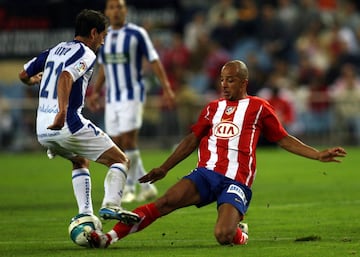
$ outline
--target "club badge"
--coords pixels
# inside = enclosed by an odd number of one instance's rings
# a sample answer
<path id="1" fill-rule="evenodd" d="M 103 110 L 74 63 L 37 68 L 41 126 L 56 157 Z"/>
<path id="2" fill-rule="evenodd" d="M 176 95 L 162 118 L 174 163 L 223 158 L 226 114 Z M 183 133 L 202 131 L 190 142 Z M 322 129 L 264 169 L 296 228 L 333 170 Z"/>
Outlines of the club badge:
<path id="1" fill-rule="evenodd" d="M 227 115 L 231 115 L 236 109 L 236 107 L 234 106 L 227 106 L 225 110 L 225 114 Z"/>

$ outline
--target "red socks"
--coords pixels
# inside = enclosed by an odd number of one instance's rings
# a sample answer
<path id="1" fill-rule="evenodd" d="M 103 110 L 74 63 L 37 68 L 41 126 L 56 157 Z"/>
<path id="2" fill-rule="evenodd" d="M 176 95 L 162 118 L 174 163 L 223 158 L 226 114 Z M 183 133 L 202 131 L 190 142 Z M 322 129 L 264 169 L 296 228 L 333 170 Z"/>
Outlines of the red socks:
<path id="1" fill-rule="evenodd" d="M 141 220 L 139 223 L 132 225 L 126 225 L 120 222 L 117 223 L 113 228 L 113 230 L 117 233 L 118 237 L 118 239 L 120 239 L 126 236 L 131 233 L 133 233 L 139 231 L 143 229 L 152 223 L 158 218 L 161 216 L 157 208 L 156 208 L 154 203 L 150 203 L 139 207 L 132 211 L 140 216 Z"/>
<path id="2" fill-rule="evenodd" d="M 241 244 L 239 245 L 247 244 L 248 239 L 248 235 L 247 234 L 242 232 L 241 228 L 237 228 L 236 234 L 235 235 L 233 239 L 233 244 Z"/>

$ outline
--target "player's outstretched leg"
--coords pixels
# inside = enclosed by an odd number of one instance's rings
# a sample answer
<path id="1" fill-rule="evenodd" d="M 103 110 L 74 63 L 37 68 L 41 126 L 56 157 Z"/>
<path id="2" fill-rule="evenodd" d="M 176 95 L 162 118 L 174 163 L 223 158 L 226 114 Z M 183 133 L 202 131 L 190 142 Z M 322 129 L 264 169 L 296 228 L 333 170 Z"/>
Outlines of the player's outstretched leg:
<path id="1" fill-rule="evenodd" d="M 136 224 L 132 225 L 128 225 L 121 222 L 119 222 L 114 226 L 112 230 L 105 234 L 100 231 L 95 230 L 85 231 L 86 236 L 89 243 L 92 247 L 99 248 L 107 248 L 110 244 L 115 242 L 126 236 L 131 233 L 137 232 L 143 229 L 148 226 L 161 216 L 160 212 L 159 212 L 154 203 L 150 203 L 139 207 L 132 211 L 140 217 L 140 222 Z"/>
<path id="2" fill-rule="evenodd" d="M 238 225 L 238 228 L 235 236 L 233 240 L 234 245 L 235 244 L 239 244 L 242 245 L 247 244 L 248 240 L 248 225 L 245 223 L 240 222 Z"/>

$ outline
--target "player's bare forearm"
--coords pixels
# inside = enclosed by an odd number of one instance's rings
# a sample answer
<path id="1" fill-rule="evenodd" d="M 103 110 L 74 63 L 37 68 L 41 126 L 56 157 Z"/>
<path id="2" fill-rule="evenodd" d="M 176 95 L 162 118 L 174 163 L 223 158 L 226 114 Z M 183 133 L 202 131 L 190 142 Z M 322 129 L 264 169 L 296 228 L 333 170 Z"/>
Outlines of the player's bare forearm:
<path id="1" fill-rule="evenodd" d="M 72 87 L 73 81 L 72 77 L 69 72 L 63 71 L 60 75 L 58 80 L 57 91 L 58 98 L 59 112 L 66 112 L 68 105 L 70 94 Z"/>
<path id="2" fill-rule="evenodd" d="M 305 144 L 296 138 L 290 135 L 287 136 L 278 141 L 279 146 L 280 146 L 286 150 L 295 154 L 312 159 L 318 159 L 319 154 L 318 150 Z"/>
<path id="3" fill-rule="evenodd" d="M 280 140 L 278 143 L 281 147 L 288 151 L 301 156 L 312 159 L 317 160 L 324 162 L 341 162 L 335 158 L 340 157 L 345 157 L 346 155 L 346 150 L 341 147 L 335 147 L 327 149 L 326 149 L 322 151 L 317 150 L 317 149 L 303 143 L 303 142 L 296 138 L 290 135 L 288 135 Z"/>
<path id="4" fill-rule="evenodd" d="M 196 137 L 194 133 L 190 133 L 182 140 L 175 150 L 169 157 L 160 167 L 166 170 L 170 170 L 180 162 L 190 155 L 197 147 L 199 143 L 199 141 L 197 137 Z"/>
<path id="5" fill-rule="evenodd" d="M 53 122 L 54 123 L 47 128 L 49 129 L 56 130 L 60 130 L 64 125 L 65 123 L 66 115 L 69 99 L 70 94 L 72 87 L 73 81 L 72 77 L 69 72 L 63 71 L 60 75 L 58 81 L 57 87 L 58 105 L 59 109 L 57 114 Z"/>
<path id="6" fill-rule="evenodd" d="M 104 65 L 100 64 L 98 70 L 97 78 L 95 84 L 94 83 L 93 93 L 96 93 L 100 95 L 102 88 L 105 82 L 105 76 Z"/>
<path id="7" fill-rule="evenodd" d="M 176 165 L 187 157 L 198 147 L 199 141 L 197 137 L 192 133 L 191 133 L 185 137 L 180 143 L 175 150 L 166 160 L 161 166 L 153 169 L 147 174 L 139 179 L 139 182 L 144 183 L 148 182 L 153 183 L 165 177 L 169 170 L 176 166 Z"/>
<path id="8" fill-rule="evenodd" d="M 166 102 L 166 104 L 169 108 L 173 108 L 175 105 L 175 94 L 172 89 L 169 81 L 163 66 L 160 60 L 156 60 L 151 63 L 151 65 L 153 70 L 160 82 L 162 86 L 163 90 L 164 97 Z"/>

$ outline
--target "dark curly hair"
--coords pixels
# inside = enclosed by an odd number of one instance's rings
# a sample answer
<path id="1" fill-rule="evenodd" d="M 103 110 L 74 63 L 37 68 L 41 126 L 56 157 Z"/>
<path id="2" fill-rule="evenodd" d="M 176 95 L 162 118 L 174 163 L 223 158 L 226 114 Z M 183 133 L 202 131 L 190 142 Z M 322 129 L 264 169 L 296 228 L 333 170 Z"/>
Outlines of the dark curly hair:
<path id="1" fill-rule="evenodd" d="M 75 36 L 80 36 L 87 37 L 91 34 L 90 33 L 93 28 L 96 28 L 97 32 L 99 33 L 105 30 L 109 24 L 106 16 L 100 12 L 94 10 L 84 9 L 77 15 L 75 23 Z"/>

